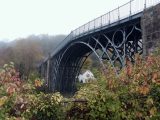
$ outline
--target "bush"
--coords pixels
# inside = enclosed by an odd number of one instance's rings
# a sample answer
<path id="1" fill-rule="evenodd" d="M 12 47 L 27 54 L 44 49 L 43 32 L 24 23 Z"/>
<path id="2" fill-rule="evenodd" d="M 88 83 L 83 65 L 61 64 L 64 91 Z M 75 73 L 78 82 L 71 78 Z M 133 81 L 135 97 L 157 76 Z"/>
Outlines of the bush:
<path id="1" fill-rule="evenodd" d="M 24 116 L 30 116 L 30 118 L 38 120 L 54 120 L 52 119 L 61 120 L 63 117 L 63 111 L 61 103 L 60 103 L 63 98 L 59 93 L 49 94 L 39 93 L 41 94 L 33 95 L 29 95 L 28 98 L 30 100 L 29 103 L 28 109 L 29 108 L 26 112 L 25 110 Z"/>
<path id="2" fill-rule="evenodd" d="M 155 56 L 148 56 L 144 61 L 140 56 L 136 55 L 136 61 L 134 65 L 128 61 L 126 61 L 126 66 L 119 74 L 119 76 L 116 75 L 114 70 L 112 67 L 108 67 L 107 73 L 103 74 L 95 70 L 96 75 L 98 80 L 87 83 L 81 87 L 74 96 L 73 98 L 66 99 L 61 96 L 60 93 L 46 94 L 36 90 L 41 87 L 43 83 L 41 79 L 34 77 L 35 80 L 28 81 L 24 81 L 20 79 L 19 74 L 14 68 L 14 63 L 6 64 L 0 71 L 0 119 L 13 120 L 29 120 L 54 120 L 52 119 L 61 120 L 65 119 L 70 120 L 78 120 L 82 119 L 87 120 L 147 120 L 158 120 L 160 117 L 160 64 L 160 55 L 158 54 Z"/>
<path id="3" fill-rule="evenodd" d="M 37 88 L 41 87 L 43 83 L 41 79 L 37 78 L 36 78 L 33 83 L 33 80 L 29 81 L 24 81 L 20 79 L 19 74 L 14 68 L 14 64 L 12 62 L 9 64 L 5 64 L 3 68 L 0 69 L 0 119 L 3 120 L 7 119 L 10 120 L 17 120 L 17 119 L 21 120 L 25 119 L 42 120 L 62 119 L 63 111 L 62 107 L 60 103 L 63 98 L 59 93 L 49 94 L 45 94 L 36 90 L 36 88 Z"/>
<path id="4" fill-rule="evenodd" d="M 80 89 L 75 96 L 75 99 L 85 99 L 87 102 L 87 106 L 85 106 L 85 109 L 83 104 L 76 105 L 72 105 L 71 109 L 77 108 L 77 106 L 82 106 L 83 110 L 88 109 L 87 113 L 84 114 L 87 119 L 94 120 L 135 120 L 139 119 L 142 120 L 159 119 L 160 117 L 160 76 L 160 57 L 159 55 L 155 56 L 148 56 L 145 62 L 140 56 L 136 55 L 136 61 L 134 65 L 128 61 L 126 62 L 127 66 L 120 73 L 118 77 L 114 74 L 114 72 L 113 68 L 109 68 L 107 73 L 103 75 L 101 74 L 98 80 L 88 84 Z M 76 119 L 80 118 L 81 117 L 76 115 L 81 115 L 78 110 L 77 113 L 73 114 L 69 117 Z"/>

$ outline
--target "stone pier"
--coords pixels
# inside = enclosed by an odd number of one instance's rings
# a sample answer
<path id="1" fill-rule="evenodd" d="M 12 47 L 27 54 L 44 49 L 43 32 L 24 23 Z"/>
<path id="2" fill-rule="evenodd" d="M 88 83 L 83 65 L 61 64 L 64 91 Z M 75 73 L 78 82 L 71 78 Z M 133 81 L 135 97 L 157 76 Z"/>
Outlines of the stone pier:
<path id="1" fill-rule="evenodd" d="M 142 34 L 143 44 L 143 55 L 145 56 L 151 53 L 156 50 L 159 46 L 160 48 L 160 4 L 157 5 L 144 10 L 143 15 L 141 19 Z"/>

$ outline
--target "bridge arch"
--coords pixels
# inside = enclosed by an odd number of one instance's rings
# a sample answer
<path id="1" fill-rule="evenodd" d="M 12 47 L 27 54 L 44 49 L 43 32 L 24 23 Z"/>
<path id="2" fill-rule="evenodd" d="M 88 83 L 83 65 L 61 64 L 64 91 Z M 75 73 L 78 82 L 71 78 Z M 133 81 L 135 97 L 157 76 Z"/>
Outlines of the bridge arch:
<path id="1" fill-rule="evenodd" d="M 127 26 L 120 26 L 116 28 L 112 28 L 111 30 L 105 29 L 99 32 L 94 32 L 88 35 L 85 35 L 81 37 L 78 37 L 74 38 L 67 43 L 63 47 L 59 52 L 49 59 L 50 60 L 49 81 L 49 85 L 50 91 L 59 91 L 64 94 L 67 93 L 74 93 L 76 90 L 76 80 L 82 67 L 88 56 L 92 53 L 94 53 L 97 57 L 102 67 L 105 71 L 107 66 L 103 63 L 107 61 L 111 63 L 111 64 L 115 69 L 115 73 L 117 70 L 117 66 L 121 69 L 125 64 L 125 60 L 127 56 L 132 61 L 134 61 L 134 54 L 139 52 L 142 51 L 142 46 L 138 44 L 141 43 L 142 45 L 141 31 L 141 27 L 139 22 L 135 22 L 135 23 L 128 24 Z"/>
<path id="2" fill-rule="evenodd" d="M 57 76 L 57 83 L 59 83 L 56 88 L 57 90 L 62 92 L 62 93 L 66 92 L 70 92 L 75 91 L 75 81 L 77 76 L 78 76 L 81 69 L 88 56 L 92 53 L 94 53 L 97 58 L 98 58 L 99 62 L 105 72 L 106 68 L 106 66 L 104 63 L 105 60 L 109 61 L 111 65 L 115 68 L 115 72 L 116 72 L 115 63 L 114 63 L 117 59 L 122 67 L 122 61 L 121 63 L 122 59 L 116 50 L 113 43 L 111 41 L 107 36 L 103 34 L 99 34 L 98 36 L 88 36 L 90 37 L 83 39 L 85 40 L 76 41 L 68 45 L 65 49 L 61 54 L 61 56 L 59 60 L 58 66 L 57 66 L 59 70 L 58 70 L 56 74 Z M 107 42 L 103 43 L 101 39 L 103 39 L 105 38 Z M 99 50 L 99 53 L 96 51 Z"/>
<path id="3" fill-rule="evenodd" d="M 60 84 L 59 85 L 57 89 L 63 93 L 66 92 L 74 92 L 76 88 L 75 87 L 75 82 L 76 78 L 78 75 L 84 63 L 90 54 L 93 53 L 95 54 L 102 66 L 103 66 L 103 62 L 100 58 L 96 51 L 93 47 L 87 43 L 79 41 L 80 42 L 75 42 L 69 45 L 66 50 L 62 53 L 61 58 L 58 65 L 59 71 L 57 72 L 57 76 L 59 76 L 57 80 L 58 80 Z"/>

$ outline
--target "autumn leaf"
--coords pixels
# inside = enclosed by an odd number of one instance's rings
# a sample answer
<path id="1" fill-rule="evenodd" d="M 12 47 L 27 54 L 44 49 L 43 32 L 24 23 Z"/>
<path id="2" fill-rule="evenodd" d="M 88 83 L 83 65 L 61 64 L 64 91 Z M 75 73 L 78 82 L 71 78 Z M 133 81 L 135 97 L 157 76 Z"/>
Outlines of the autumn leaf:
<path id="1" fill-rule="evenodd" d="M 144 95 L 148 94 L 150 90 L 148 85 L 142 85 L 144 86 L 140 86 L 138 90 L 140 91 L 138 92 Z"/>
<path id="2" fill-rule="evenodd" d="M 156 72 L 152 74 L 152 81 L 155 81 L 158 77 L 158 73 Z"/>
<path id="3" fill-rule="evenodd" d="M 153 99 L 152 98 L 148 98 L 146 102 L 148 105 L 153 105 L 154 103 Z"/>
<path id="4" fill-rule="evenodd" d="M 158 84 L 159 85 L 160 84 L 159 73 L 160 72 L 156 72 L 152 73 L 152 82 Z"/>
<path id="5" fill-rule="evenodd" d="M 147 77 L 147 72 L 146 71 L 142 71 L 143 76 L 146 77 Z"/>
<path id="6" fill-rule="evenodd" d="M 141 74 L 139 73 L 135 75 L 136 82 L 137 81 L 137 79 L 138 81 L 141 76 Z"/>
<path id="7" fill-rule="evenodd" d="M 20 87 L 21 83 L 20 81 L 16 81 L 15 83 L 18 87 L 19 85 Z"/>
<path id="8" fill-rule="evenodd" d="M 156 84 L 160 85 L 160 79 L 157 79 L 156 82 Z"/>
<path id="9" fill-rule="evenodd" d="M 143 116 L 142 113 L 138 112 L 137 111 L 136 116 L 139 118 Z"/>
<path id="10" fill-rule="evenodd" d="M 147 66 L 151 65 L 152 63 L 153 65 L 153 58 L 150 56 L 148 56 L 147 59 Z"/>
<path id="11" fill-rule="evenodd" d="M 127 66 L 126 70 L 126 74 L 129 76 L 131 76 L 132 70 L 131 66 L 129 66 L 131 65 Z"/>
<path id="12" fill-rule="evenodd" d="M 151 116 L 155 115 L 155 114 L 157 111 L 156 107 L 153 107 L 149 110 L 151 111 L 149 111 Z"/>
<path id="13" fill-rule="evenodd" d="M 108 80 L 109 89 L 110 88 L 112 88 L 112 83 L 113 85 L 112 80 Z"/>
<path id="14" fill-rule="evenodd" d="M 126 58 L 126 67 L 127 65 L 126 69 L 126 73 L 129 77 L 131 75 L 132 71 L 132 65 L 128 58 Z"/>
<path id="15" fill-rule="evenodd" d="M 6 102 L 8 98 L 7 96 L 2 96 L 4 97 L 0 98 L 0 108 L 3 104 L 4 106 L 5 101 Z"/>
<path id="16" fill-rule="evenodd" d="M 42 81 L 38 80 L 35 80 L 35 86 L 37 87 L 41 87 L 42 85 Z"/>
<path id="17" fill-rule="evenodd" d="M 9 95 L 13 95 L 11 94 L 15 93 L 16 90 L 15 87 L 11 86 L 9 86 L 6 91 Z"/>

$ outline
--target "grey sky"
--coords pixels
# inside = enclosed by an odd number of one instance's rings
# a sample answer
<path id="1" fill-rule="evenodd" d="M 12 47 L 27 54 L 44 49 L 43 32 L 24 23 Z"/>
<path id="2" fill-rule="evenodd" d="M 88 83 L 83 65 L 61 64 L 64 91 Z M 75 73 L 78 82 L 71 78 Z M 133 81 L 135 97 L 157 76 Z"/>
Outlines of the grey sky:
<path id="1" fill-rule="evenodd" d="M 70 31 L 99 16 L 108 12 L 108 11 L 113 9 L 129 1 L 130 0 L 0 0 L 0 40 L 7 39 L 13 40 L 14 39 L 21 37 L 25 37 L 32 34 L 47 34 L 51 35 L 62 34 L 69 34 Z"/>

